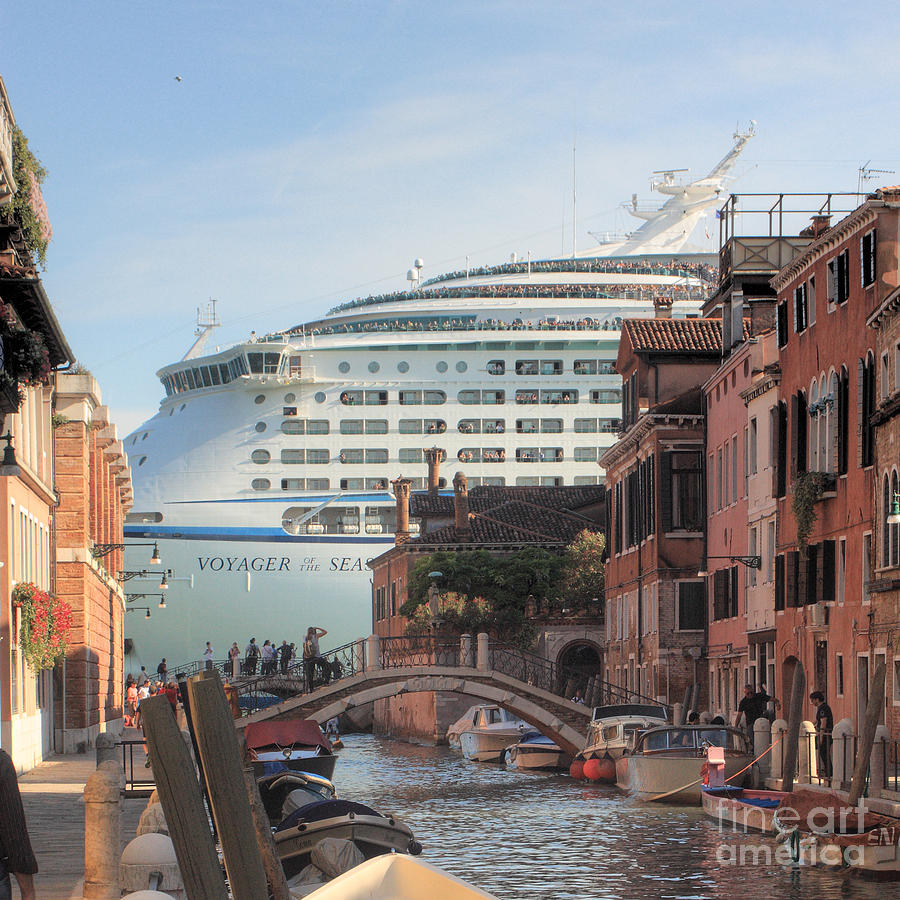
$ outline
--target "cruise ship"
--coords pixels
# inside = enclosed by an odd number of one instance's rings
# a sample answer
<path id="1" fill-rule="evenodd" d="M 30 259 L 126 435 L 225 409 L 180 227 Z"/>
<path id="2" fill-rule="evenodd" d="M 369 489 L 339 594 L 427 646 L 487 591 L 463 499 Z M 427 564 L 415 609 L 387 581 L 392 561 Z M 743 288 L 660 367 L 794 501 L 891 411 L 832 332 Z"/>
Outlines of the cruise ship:
<path id="1" fill-rule="evenodd" d="M 464 471 L 470 485 L 577 485 L 603 482 L 597 458 L 615 441 L 620 424 L 622 384 L 614 369 L 623 317 L 696 316 L 718 279 L 715 254 L 692 251 L 689 240 L 709 210 L 724 203 L 729 172 L 752 134 L 752 125 L 705 178 L 681 182 L 676 171 L 657 173 L 650 186 L 669 198 L 662 205 L 644 206 L 635 197 L 626 208 L 645 222 L 634 232 L 565 258 L 511 261 L 424 278 L 422 260 L 414 261 L 406 291 L 348 300 L 321 318 L 211 352 L 207 349 L 216 314 L 204 318 L 188 354 L 157 372 L 166 394 L 157 413 L 125 439 L 136 496 L 126 527 L 126 568 L 137 573 L 125 593 L 156 597 L 163 572 L 169 586 L 164 610 L 144 599 L 148 614 L 126 617 L 131 665 L 154 665 L 164 655 L 171 666 L 199 658 L 208 640 L 220 659 L 235 640 L 242 651 L 249 639 L 301 642 L 308 625 L 327 629 L 322 648 L 337 646 L 372 632 L 369 560 L 393 544 L 395 512 L 390 482 L 402 474 L 421 490 L 426 478 L 425 448 L 440 447 L 445 472 Z M 151 543 L 158 544 L 161 566 L 148 568 Z"/>

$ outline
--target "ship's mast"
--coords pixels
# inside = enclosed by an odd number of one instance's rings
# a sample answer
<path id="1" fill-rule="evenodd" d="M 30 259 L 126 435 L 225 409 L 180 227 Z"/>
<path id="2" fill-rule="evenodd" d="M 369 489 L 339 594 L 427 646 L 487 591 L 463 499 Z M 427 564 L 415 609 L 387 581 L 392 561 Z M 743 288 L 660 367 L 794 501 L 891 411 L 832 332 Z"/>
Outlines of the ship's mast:
<path id="1" fill-rule="evenodd" d="M 213 330 L 221 325 L 217 317 L 216 310 L 217 300 L 210 298 L 206 306 L 197 308 L 197 326 L 195 332 L 195 342 L 183 357 L 182 361 L 202 356 L 208 339 Z"/>

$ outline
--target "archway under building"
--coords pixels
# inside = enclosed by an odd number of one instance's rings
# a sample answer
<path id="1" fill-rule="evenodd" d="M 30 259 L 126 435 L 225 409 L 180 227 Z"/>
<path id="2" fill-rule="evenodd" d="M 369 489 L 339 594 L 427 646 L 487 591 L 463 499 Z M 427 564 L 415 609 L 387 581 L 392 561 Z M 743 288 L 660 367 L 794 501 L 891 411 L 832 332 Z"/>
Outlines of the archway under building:
<path id="1" fill-rule="evenodd" d="M 603 668 L 602 653 L 600 647 L 591 641 L 583 640 L 577 640 L 566 645 L 559 653 L 556 660 L 556 664 L 559 670 L 570 671 L 575 682 L 571 689 L 573 694 L 576 689 L 584 690 L 590 678 L 594 676 L 603 677 Z"/>

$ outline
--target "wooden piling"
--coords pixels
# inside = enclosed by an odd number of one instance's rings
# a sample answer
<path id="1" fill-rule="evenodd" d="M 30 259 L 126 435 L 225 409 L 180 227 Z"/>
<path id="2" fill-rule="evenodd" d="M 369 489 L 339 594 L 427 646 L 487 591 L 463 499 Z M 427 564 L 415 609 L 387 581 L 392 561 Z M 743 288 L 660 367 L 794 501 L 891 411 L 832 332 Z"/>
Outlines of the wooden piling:
<path id="1" fill-rule="evenodd" d="M 213 815 L 223 855 L 233 900 L 259 900 L 269 896 L 266 874 L 257 843 L 251 836 L 256 833 L 244 779 L 242 762 L 233 718 L 217 671 L 188 679 L 187 686 L 193 717 L 194 730 L 206 778 Z"/>
<path id="2" fill-rule="evenodd" d="M 782 776 L 783 780 L 782 790 L 789 793 L 793 791 L 795 772 L 797 765 L 800 730 L 806 686 L 805 672 L 802 664 L 798 661 L 795 668 L 788 720 L 788 727 L 786 735 Z"/>
<path id="3" fill-rule="evenodd" d="M 141 703 L 141 714 L 149 747 L 157 790 L 185 887 L 186 896 L 215 900 L 228 900 L 227 891 L 192 760 L 178 728 L 168 699 L 164 696 L 146 698 Z"/>
<path id="4" fill-rule="evenodd" d="M 880 659 L 876 666 L 873 677 L 866 710 L 864 725 L 861 732 L 857 752 L 856 762 L 852 779 L 849 797 L 849 805 L 855 806 L 862 795 L 880 713 L 884 703 L 885 663 Z"/>

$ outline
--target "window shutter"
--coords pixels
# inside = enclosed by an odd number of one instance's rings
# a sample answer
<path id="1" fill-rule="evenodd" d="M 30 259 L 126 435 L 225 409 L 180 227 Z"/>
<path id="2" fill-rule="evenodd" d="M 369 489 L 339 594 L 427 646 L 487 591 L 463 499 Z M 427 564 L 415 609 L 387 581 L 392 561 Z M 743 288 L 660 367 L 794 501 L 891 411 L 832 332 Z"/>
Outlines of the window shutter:
<path id="1" fill-rule="evenodd" d="M 776 611 L 785 609 L 785 558 L 783 554 L 780 554 L 775 557 L 775 607 Z"/>
<path id="2" fill-rule="evenodd" d="M 826 540 L 821 544 L 822 550 L 821 572 L 822 588 L 821 597 L 824 602 L 834 602 L 835 598 L 835 574 L 836 542 L 833 540 Z"/>
<path id="3" fill-rule="evenodd" d="M 672 453 L 664 450 L 660 453 L 659 492 L 659 506 L 660 528 L 663 534 L 672 530 L 672 508 L 671 477 Z"/>
<path id="4" fill-rule="evenodd" d="M 789 551 L 786 555 L 785 588 L 786 602 L 787 607 L 793 608 L 798 606 L 798 567 L 799 553 L 796 551 Z"/>
<path id="5" fill-rule="evenodd" d="M 821 596 L 821 587 L 818 572 L 818 561 L 819 545 L 807 545 L 805 604 L 815 604 Z"/>
<path id="6" fill-rule="evenodd" d="M 726 618 L 726 605 L 727 573 L 725 570 L 716 570 L 714 573 L 714 585 L 713 619 L 718 620 Z"/>
<path id="7" fill-rule="evenodd" d="M 866 368 L 863 360 L 858 358 L 857 365 L 858 374 L 857 385 L 857 463 L 858 467 L 862 467 L 864 458 L 864 428 L 866 404 Z"/>
<path id="8" fill-rule="evenodd" d="M 867 284 L 866 278 L 868 266 L 868 262 L 866 252 L 866 244 L 865 237 L 863 236 L 859 238 L 860 261 L 860 286 L 863 287 Z"/>
<path id="9" fill-rule="evenodd" d="M 849 376 L 843 368 L 838 381 L 838 420 L 837 424 L 838 446 L 838 474 L 846 474 L 848 466 L 849 405 Z"/>
<path id="10" fill-rule="evenodd" d="M 647 531 L 648 535 L 654 534 L 656 529 L 655 520 L 655 501 L 654 468 L 654 461 L 655 457 L 652 454 L 647 460 L 647 472 L 648 476 L 647 481 L 646 499 L 647 505 Z"/>
<path id="11" fill-rule="evenodd" d="M 798 323 L 799 290 L 795 288 L 793 294 L 793 329 L 795 334 L 799 332 Z"/>
<path id="12" fill-rule="evenodd" d="M 798 463 L 799 443 L 799 434 L 800 430 L 799 423 L 799 396 L 795 394 L 791 397 L 790 402 L 791 406 L 790 413 L 790 478 L 791 482 L 795 481 L 800 467 Z"/>
<path id="13" fill-rule="evenodd" d="M 730 580 L 729 615 L 733 617 L 738 615 L 738 566 L 732 566 L 729 571 L 730 573 Z"/>

